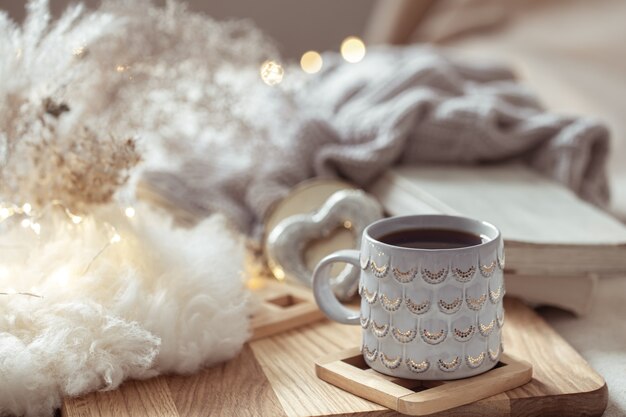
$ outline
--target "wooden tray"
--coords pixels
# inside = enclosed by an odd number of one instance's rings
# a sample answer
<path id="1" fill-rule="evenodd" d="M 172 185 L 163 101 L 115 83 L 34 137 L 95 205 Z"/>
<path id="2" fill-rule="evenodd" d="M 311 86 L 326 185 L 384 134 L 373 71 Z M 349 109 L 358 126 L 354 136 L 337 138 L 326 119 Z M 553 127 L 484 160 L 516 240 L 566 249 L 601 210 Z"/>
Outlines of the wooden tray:
<path id="1" fill-rule="evenodd" d="M 164 376 L 146 381 L 129 381 L 115 391 L 90 394 L 81 398 L 64 399 L 62 416 L 104 417 L 147 416 L 320 416 L 391 416 L 399 413 L 346 392 L 317 378 L 314 369 L 314 361 L 327 354 L 350 348 L 360 343 L 360 327 L 321 321 L 300 328 L 254 341 L 244 347 L 238 357 L 224 364 L 197 373 L 191 376 Z M 505 351 L 530 362 L 533 367 L 533 380 L 526 385 L 435 415 L 448 416 L 600 416 L 606 407 L 608 393 L 604 380 L 586 363 L 584 359 L 532 310 L 515 299 L 505 299 L 506 321 L 503 331 Z"/>
<path id="2" fill-rule="evenodd" d="M 514 358 L 506 354 L 502 354 L 499 363 L 491 370 L 475 377 L 450 381 L 419 381 L 392 377 L 376 372 L 367 365 L 359 348 L 357 347 L 326 356 L 316 361 L 316 374 L 321 379 L 356 395 L 407 415 L 418 416 L 426 416 L 445 411 L 483 399 L 522 386 L 532 380 L 532 366 L 528 362 Z"/>
<path id="3" fill-rule="evenodd" d="M 304 287 L 274 280 L 264 279 L 249 280 L 248 286 L 255 286 L 253 292 L 260 303 L 250 323 L 253 333 L 250 341 L 256 340 L 309 324 L 321 320 L 324 316 L 317 306 L 311 291 Z"/>

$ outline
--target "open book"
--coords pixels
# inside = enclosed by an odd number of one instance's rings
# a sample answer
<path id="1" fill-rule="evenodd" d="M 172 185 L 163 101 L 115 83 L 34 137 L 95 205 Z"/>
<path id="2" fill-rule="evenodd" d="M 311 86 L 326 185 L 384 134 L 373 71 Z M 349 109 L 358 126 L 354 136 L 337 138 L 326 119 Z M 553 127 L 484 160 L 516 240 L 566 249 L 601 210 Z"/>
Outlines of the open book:
<path id="1" fill-rule="evenodd" d="M 505 242 L 507 293 L 536 303 L 554 305 L 582 314 L 589 308 L 597 276 L 626 273 L 626 226 L 603 211 L 581 200 L 567 188 L 521 165 L 503 165 L 484 167 L 437 166 L 398 167 L 389 171 L 368 190 L 377 197 L 390 215 L 439 213 L 463 215 L 491 222 L 501 229 Z"/>

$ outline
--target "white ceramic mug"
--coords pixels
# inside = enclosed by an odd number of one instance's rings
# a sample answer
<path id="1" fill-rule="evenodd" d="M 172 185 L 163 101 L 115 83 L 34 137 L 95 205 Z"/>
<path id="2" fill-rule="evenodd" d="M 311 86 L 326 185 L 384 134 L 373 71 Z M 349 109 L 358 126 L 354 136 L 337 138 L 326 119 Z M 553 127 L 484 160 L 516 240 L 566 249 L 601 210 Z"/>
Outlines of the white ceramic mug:
<path id="1" fill-rule="evenodd" d="M 504 287 L 503 275 L 504 263 L 503 243 L 499 230 L 489 223 L 462 217 L 439 215 L 416 215 L 383 219 L 369 225 L 363 233 L 360 251 L 354 250 L 339 251 L 324 258 L 317 266 L 313 274 L 314 295 L 321 310 L 331 319 L 346 324 L 359 324 L 363 327 L 362 352 L 366 362 L 371 368 L 385 374 L 403 378 L 427 380 L 446 380 L 468 377 L 487 371 L 496 365 L 502 351 L 501 333 L 504 317 L 503 301 Z M 399 231 L 418 228 L 429 229 L 444 229 L 470 233 L 482 237 L 482 244 L 450 249 L 417 249 L 390 245 L 377 240 L 382 236 Z M 359 288 L 361 307 L 359 312 L 343 306 L 334 295 L 329 284 L 329 270 L 334 262 L 345 262 L 361 269 Z"/>

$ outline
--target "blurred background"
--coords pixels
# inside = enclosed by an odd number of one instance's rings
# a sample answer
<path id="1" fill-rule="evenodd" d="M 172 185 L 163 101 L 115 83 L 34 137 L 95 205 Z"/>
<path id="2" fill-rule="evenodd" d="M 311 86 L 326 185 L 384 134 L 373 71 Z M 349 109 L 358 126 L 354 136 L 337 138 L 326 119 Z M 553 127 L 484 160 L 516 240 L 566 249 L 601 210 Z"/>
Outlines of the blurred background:
<path id="1" fill-rule="evenodd" d="M 218 20 L 249 18 L 267 34 L 275 39 L 284 57 L 297 59 L 305 51 L 313 49 L 318 51 L 337 49 L 342 40 L 349 35 L 361 33 L 364 29 L 375 0 L 348 0 L 342 1 L 328 0 L 306 1 L 271 0 L 258 1 L 240 0 L 184 0 L 190 10 L 205 13 Z M 14 19 L 21 21 L 25 15 L 23 1 L 3 0 L 0 3 Z M 57 17 L 72 0 L 51 0 L 51 8 Z M 101 0 L 85 0 L 84 3 L 92 7 L 97 6 Z M 166 0 L 156 0 L 155 4 L 164 4 Z"/>
<path id="2" fill-rule="evenodd" d="M 338 50 L 343 38 L 354 35 L 362 37 L 368 46 L 378 43 L 401 44 L 423 42 L 433 43 L 462 55 L 507 62 L 551 110 L 563 113 L 597 117 L 609 126 L 612 136 L 612 151 L 609 164 L 613 212 L 622 218 L 626 218 L 626 124 L 624 116 L 626 105 L 626 26 L 626 2 L 615 0 L 586 1 L 582 0 L 519 1 L 479 0 L 384 0 L 319 0 L 313 1 L 266 0 L 259 2 L 240 0 L 220 0 L 214 1 L 186 0 L 189 9 L 205 13 L 218 20 L 240 18 L 250 19 L 275 40 L 284 59 L 299 60 L 303 53 L 310 50 L 323 51 Z M 3 0 L 0 4 L 15 20 L 20 21 L 25 17 L 24 2 Z M 67 0 L 51 0 L 52 11 L 57 15 L 71 2 Z M 99 5 L 99 0 L 84 0 L 88 6 Z"/>

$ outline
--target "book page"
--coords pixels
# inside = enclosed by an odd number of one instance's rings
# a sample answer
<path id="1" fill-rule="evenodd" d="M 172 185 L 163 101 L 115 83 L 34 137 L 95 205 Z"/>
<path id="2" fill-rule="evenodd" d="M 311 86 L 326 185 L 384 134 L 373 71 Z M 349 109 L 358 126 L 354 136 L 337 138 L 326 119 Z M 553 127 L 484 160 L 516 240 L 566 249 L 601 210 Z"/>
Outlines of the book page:
<path id="1" fill-rule="evenodd" d="M 605 212 L 581 200 L 567 188 L 523 166 L 517 165 L 502 165 L 486 167 L 437 166 L 398 167 L 389 171 L 379 182 L 372 187 L 372 192 L 380 198 L 383 205 L 393 215 L 424 212 L 424 207 L 433 208 L 425 211 L 463 215 L 491 222 L 501 230 L 506 240 L 540 244 L 607 245 L 626 244 L 626 226 Z M 402 202 L 401 213 L 393 205 Z M 415 207 L 414 212 L 409 209 Z"/>

